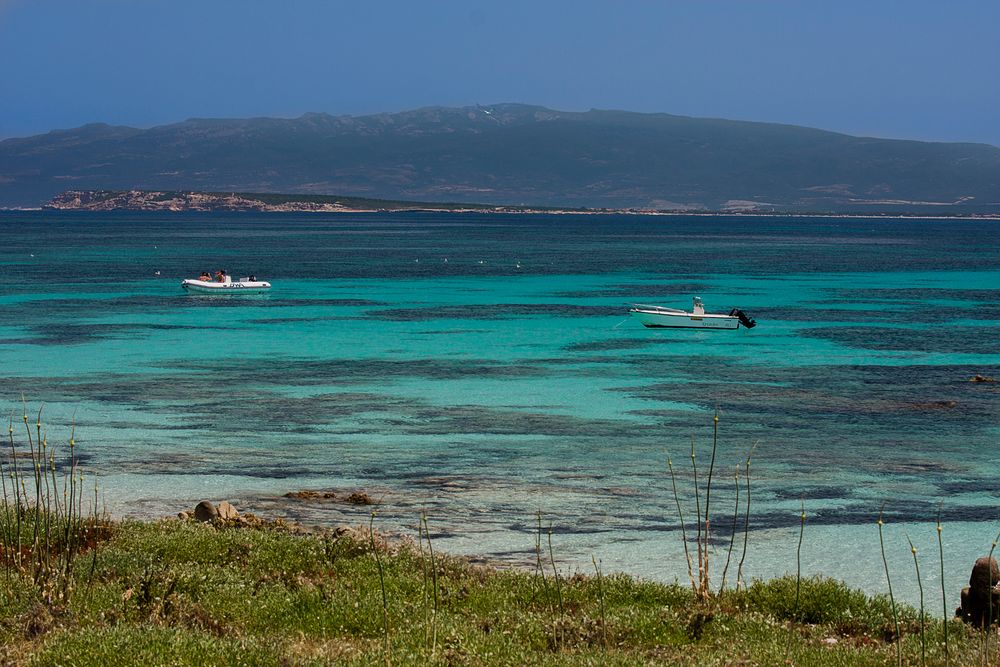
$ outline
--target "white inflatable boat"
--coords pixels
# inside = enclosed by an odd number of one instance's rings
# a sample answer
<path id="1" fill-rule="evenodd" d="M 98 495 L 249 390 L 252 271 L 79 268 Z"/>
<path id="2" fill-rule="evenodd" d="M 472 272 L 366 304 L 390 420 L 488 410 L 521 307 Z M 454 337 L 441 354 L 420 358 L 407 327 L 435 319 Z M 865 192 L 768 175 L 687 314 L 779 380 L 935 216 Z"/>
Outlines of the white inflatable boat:
<path id="1" fill-rule="evenodd" d="M 237 281 L 233 281 L 231 277 L 227 275 L 221 281 L 197 279 L 186 279 L 182 281 L 181 287 L 188 292 L 205 293 L 259 293 L 264 292 L 271 288 L 271 283 L 264 281 L 258 281 L 255 276 L 241 278 Z"/>

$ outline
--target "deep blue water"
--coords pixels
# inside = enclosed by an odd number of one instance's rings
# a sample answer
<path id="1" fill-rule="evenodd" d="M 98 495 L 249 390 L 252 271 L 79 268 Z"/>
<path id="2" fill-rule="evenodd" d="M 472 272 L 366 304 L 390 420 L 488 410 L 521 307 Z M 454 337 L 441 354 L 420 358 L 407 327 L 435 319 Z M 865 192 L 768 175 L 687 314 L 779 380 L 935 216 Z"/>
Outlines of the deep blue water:
<path id="1" fill-rule="evenodd" d="M 883 503 L 900 569 L 906 566 L 905 533 L 936 548 L 932 522 L 940 513 L 955 561 L 948 584 L 967 578 L 970 562 L 1000 529 L 999 384 L 969 382 L 975 374 L 1000 378 L 1000 249 L 996 221 L 634 216 L 511 216 L 468 214 L 262 215 L 0 213 L 2 406 L 20 415 L 20 396 L 43 411 L 52 441 L 65 440 L 74 422 L 88 472 L 100 476 L 108 504 L 117 514 L 168 515 L 205 497 L 234 500 L 244 509 L 326 523 L 365 519 L 368 509 L 280 499 L 282 493 L 302 489 L 364 490 L 381 499 L 380 523 L 406 531 L 426 508 L 442 548 L 515 560 L 529 557 L 537 511 L 552 524 L 564 562 L 584 566 L 594 554 L 608 566 L 663 579 L 686 579 L 666 458 L 672 456 L 689 516 L 694 513 L 689 451 L 694 440 L 702 474 L 708 463 L 714 410 L 721 415 L 714 525 L 722 549 L 732 525 L 733 471 L 754 447 L 751 575 L 768 576 L 793 568 L 800 503 L 808 512 L 804 566 L 877 590 L 881 578 L 873 520 Z M 714 312 L 741 306 L 759 320 L 754 331 L 718 332 L 647 330 L 625 317 L 631 301 L 686 308 L 695 294 Z M 218 268 L 271 280 L 272 293 L 258 297 L 197 297 L 179 290 L 180 279 Z"/>

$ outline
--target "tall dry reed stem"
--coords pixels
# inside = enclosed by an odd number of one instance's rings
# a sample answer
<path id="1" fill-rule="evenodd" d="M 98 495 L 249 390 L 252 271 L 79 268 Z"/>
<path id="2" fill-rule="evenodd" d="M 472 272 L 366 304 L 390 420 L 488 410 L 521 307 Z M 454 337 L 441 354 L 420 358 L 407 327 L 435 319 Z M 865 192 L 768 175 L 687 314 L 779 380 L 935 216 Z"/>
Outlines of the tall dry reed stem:
<path id="1" fill-rule="evenodd" d="M 95 477 L 94 486 L 94 498 L 92 520 L 92 528 L 96 531 L 98 523 L 98 499 L 99 485 Z M 92 550 L 91 568 L 88 575 L 87 586 L 88 595 L 96 572 L 97 556 L 97 550 L 96 546 Z"/>
<path id="2" fill-rule="evenodd" d="M 418 518 L 418 551 L 421 565 L 422 579 L 422 605 L 424 612 L 424 621 L 425 647 L 429 645 L 430 641 L 430 622 L 428 582 L 429 581 L 427 560 L 425 556 L 424 547 L 424 512 L 421 512 Z"/>
<path id="3" fill-rule="evenodd" d="M 741 557 L 738 565 L 737 574 L 737 583 L 736 587 L 738 591 L 741 584 L 745 585 L 743 578 L 743 568 L 747 553 L 749 530 L 749 524 L 751 508 L 751 478 L 750 471 L 752 455 L 757 444 L 756 441 L 751 448 L 746 460 L 745 465 L 746 497 L 746 509 L 744 527 L 744 538 Z"/>
<path id="4" fill-rule="evenodd" d="M 377 513 L 373 511 L 370 516 L 369 534 L 370 544 L 376 562 L 380 585 L 382 602 L 383 622 L 383 653 L 386 666 L 391 665 L 391 655 L 388 604 L 384 573 L 380 554 L 375 541 L 374 522 Z"/>
<path id="5" fill-rule="evenodd" d="M 804 501 L 800 501 L 801 510 L 800 513 L 800 530 L 796 552 L 796 584 L 794 605 L 793 608 L 792 621 L 789 625 L 786 640 L 786 659 L 791 665 L 794 661 L 789 657 L 791 651 L 792 641 L 795 631 L 794 623 L 799 621 L 799 610 L 801 579 L 801 549 L 803 541 L 806 515 L 804 509 Z"/>
<path id="6" fill-rule="evenodd" d="M 939 559 L 943 616 L 943 633 L 945 653 L 945 667 L 950 664 L 949 631 L 949 618 L 947 601 L 945 583 L 942 526 L 940 518 L 941 510 L 940 505 L 936 521 L 936 527 L 939 549 Z"/>
<path id="7" fill-rule="evenodd" d="M 702 527 L 703 525 L 703 517 L 701 507 L 701 500 L 700 489 L 698 483 L 698 470 L 696 460 L 696 456 L 694 440 L 692 436 L 691 443 L 691 452 L 690 454 L 693 478 L 693 482 L 696 510 L 696 545 L 697 567 L 697 584 L 695 587 L 696 594 L 700 597 L 704 597 L 703 580 L 704 557 L 703 550 L 705 545 L 703 539 Z"/>
<path id="8" fill-rule="evenodd" d="M 10 497 L 8 492 L 7 483 L 7 478 L 8 472 L 4 468 L 2 461 L 0 459 L 0 482 L 2 482 L 3 498 L 3 516 L 2 535 L 0 535 L 1 544 L 5 549 L 9 547 L 13 544 L 13 524 L 11 517 Z M 5 553 L 3 553 L 3 560 L 5 575 L 9 581 L 13 575 L 14 560 Z"/>
<path id="9" fill-rule="evenodd" d="M 417 552 L 420 556 L 420 585 L 421 599 L 424 609 L 424 644 L 430 644 L 430 607 L 427 603 L 429 595 L 427 588 L 427 559 L 424 555 L 424 514 L 422 511 L 417 521 Z"/>
<path id="10" fill-rule="evenodd" d="M 883 530 L 884 523 L 883 518 L 884 504 L 880 510 L 877 522 L 882 559 L 886 575 L 888 589 L 890 602 L 894 625 L 896 654 L 897 658 L 897 664 L 902 666 L 901 641 L 897 609 L 893 593 L 889 569 L 885 552 Z"/>
<path id="11" fill-rule="evenodd" d="M 925 624 L 925 616 L 924 595 L 917 554 L 917 550 L 910 539 L 907 534 L 907 540 L 910 546 L 911 553 L 913 557 L 919 593 L 920 609 L 920 622 L 921 660 L 922 667 L 926 662 Z"/>
<path id="12" fill-rule="evenodd" d="M 548 583 L 544 569 L 542 557 L 542 514 L 540 509 L 536 513 L 536 535 L 535 544 L 536 566 L 535 570 L 537 582 L 540 578 L 539 595 L 549 606 L 550 610 L 554 608 L 549 594 Z"/>
<path id="13" fill-rule="evenodd" d="M 796 554 L 796 563 L 797 567 L 796 574 L 795 614 L 797 619 L 799 612 L 800 589 L 801 583 L 801 550 L 804 534 L 804 529 L 806 518 L 806 514 L 804 510 L 804 501 L 800 501 L 801 508 L 800 521 L 800 531 Z"/>
<path id="14" fill-rule="evenodd" d="M 553 570 L 554 579 L 559 609 L 559 626 L 561 629 L 561 624 L 565 616 L 565 612 L 561 588 L 561 581 L 554 557 L 554 552 L 552 544 L 552 526 L 550 522 L 548 529 L 548 542 L 550 562 Z M 562 633 L 560 629 L 558 632 L 557 646 L 562 646 Z"/>
<path id="15" fill-rule="evenodd" d="M 716 459 L 718 439 L 718 429 L 719 417 L 717 409 L 713 416 L 713 436 L 711 456 L 706 485 L 703 540 L 704 544 L 703 551 L 703 565 L 701 569 L 701 587 L 702 595 L 706 598 L 710 596 L 709 568 L 709 554 L 711 527 L 710 504 L 712 483 Z"/>
<path id="16" fill-rule="evenodd" d="M 727 574 L 729 568 L 735 543 L 739 513 L 739 496 L 740 492 L 739 475 L 739 464 L 735 467 L 734 482 L 735 494 L 733 520 L 731 530 L 731 537 L 728 549 L 726 562 L 723 570 L 719 592 L 721 592 L 725 589 Z"/>
<path id="17" fill-rule="evenodd" d="M 15 498 L 14 505 L 15 524 L 12 530 L 12 539 L 5 546 L 5 554 L 12 550 L 13 555 L 12 562 L 14 569 L 19 572 L 23 571 L 22 530 L 22 516 L 24 512 L 22 489 L 24 485 L 20 485 L 20 474 L 16 448 L 13 433 L 12 416 L 8 423 L 8 434 L 11 453 L 10 475 L 13 493 Z"/>
<path id="18" fill-rule="evenodd" d="M 423 527 L 423 531 L 426 538 L 431 562 L 431 567 L 433 594 L 433 609 L 431 623 L 432 640 L 431 647 L 431 655 L 434 656 L 436 652 L 437 628 L 437 620 L 439 608 L 438 586 L 436 557 L 434 552 L 429 530 L 429 525 L 425 513 L 422 518 Z"/>
<path id="19" fill-rule="evenodd" d="M 599 609 L 601 617 L 602 643 L 602 647 L 604 651 L 608 651 L 606 610 L 605 605 L 605 598 L 603 584 L 603 577 L 602 572 L 596 559 L 592 554 L 592 560 L 596 573 L 598 585 L 599 605 Z"/>
<path id="20" fill-rule="evenodd" d="M 25 399 L 22 394 L 23 414 L 23 421 L 30 454 L 32 472 L 35 483 L 35 502 L 33 507 L 34 513 L 32 524 L 32 556 L 37 565 L 33 569 L 33 579 L 37 586 L 44 567 L 39 547 L 39 522 L 40 517 L 38 513 L 41 506 L 40 489 L 40 484 L 38 484 L 39 470 L 36 453 L 28 421 L 29 417 Z"/>

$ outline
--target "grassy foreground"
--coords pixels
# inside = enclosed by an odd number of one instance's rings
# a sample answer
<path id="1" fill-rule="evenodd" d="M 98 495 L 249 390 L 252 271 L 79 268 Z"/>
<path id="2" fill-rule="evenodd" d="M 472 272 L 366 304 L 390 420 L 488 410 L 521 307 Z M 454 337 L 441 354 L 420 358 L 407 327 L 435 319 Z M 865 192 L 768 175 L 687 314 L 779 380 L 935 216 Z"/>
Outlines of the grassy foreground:
<path id="1" fill-rule="evenodd" d="M 544 571 L 499 570 L 427 553 L 427 543 L 390 543 L 360 527 L 337 536 L 298 535 L 278 523 L 251 527 L 168 520 L 152 523 L 113 523 L 105 539 L 73 559 L 64 596 L 53 596 L 27 572 L 7 566 L 0 573 L 0 665 L 323 665 L 327 664 L 466 665 L 712 665 L 716 664 L 897 665 L 891 608 L 887 598 L 871 598 L 831 580 L 803 580 L 797 594 L 795 577 L 761 582 L 699 602 L 688 587 L 647 582 L 620 575 L 555 577 L 549 561 Z M 950 665 L 978 665 L 1000 661 L 995 637 L 986 650 L 982 635 L 957 622 L 949 623 Z M 902 662 L 912 665 L 922 664 L 918 613 L 909 607 L 900 610 Z M 942 621 L 929 619 L 925 629 L 925 664 L 945 664 Z"/>

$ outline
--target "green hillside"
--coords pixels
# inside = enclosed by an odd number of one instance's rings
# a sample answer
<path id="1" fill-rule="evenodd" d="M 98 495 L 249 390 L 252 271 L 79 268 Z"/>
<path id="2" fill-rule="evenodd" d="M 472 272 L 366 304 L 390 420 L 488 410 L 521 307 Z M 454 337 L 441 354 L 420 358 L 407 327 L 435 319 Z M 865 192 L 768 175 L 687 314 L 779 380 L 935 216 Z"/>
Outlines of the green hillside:
<path id="1" fill-rule="evenodd" d="M 198 119 L 147 129 L 93 125 L 0 142 L 0 206 L 36 206 L 65 190 L 128 189 L 183 191 L 327 194 L 377 199 L 544 206 L 680 209 L 755 209 L 759 210 L 993 212 L 1000 210 L 1000 148 L 978 144 L 934 143 L 864 138 L 794 126 L 615 111 L 564 112 L 526 105 L 505 104 L 489 107 L 435 108 L 360 117 L 308 114 L 296 119 Z"/>

